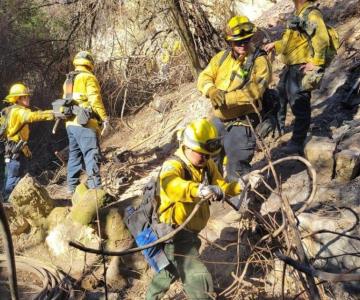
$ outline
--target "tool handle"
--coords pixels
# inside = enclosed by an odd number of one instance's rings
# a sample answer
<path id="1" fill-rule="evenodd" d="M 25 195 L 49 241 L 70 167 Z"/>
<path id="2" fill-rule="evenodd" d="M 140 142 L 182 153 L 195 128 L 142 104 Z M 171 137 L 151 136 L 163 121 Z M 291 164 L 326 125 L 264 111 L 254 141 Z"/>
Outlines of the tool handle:
<path id="1" fill-rule="evenodd" d="M 54 126 L 52 130 L 52 134 L 55 134 L 57 130 L 57 128 L 60 122 L 60 119 L 56 119 Z"/>

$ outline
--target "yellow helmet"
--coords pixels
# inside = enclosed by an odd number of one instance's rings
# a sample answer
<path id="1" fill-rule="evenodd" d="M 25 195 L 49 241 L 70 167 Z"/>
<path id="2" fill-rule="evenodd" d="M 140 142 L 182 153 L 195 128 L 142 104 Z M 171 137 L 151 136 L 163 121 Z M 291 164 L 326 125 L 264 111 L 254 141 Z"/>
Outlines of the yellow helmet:
<path id="1" fill-rule="evenodd" d="M 253 36 L 256 31 L 256 26 L 245 16 L 234 16 L 228 21 L 226 29 L 226 40 L 229 41 L 238 41 L 250 38 Z"/>
<path id="2" fill-rule="evenodd" d="M 15 83 L 17 84 L 13 84 L 10 89 L 9 94 L 6 96 L 5 101 L 11 103 L 15 103 L 19 97 L 24 96 L 29 96 L 30 94 L 29 90 L 24 84 L 20 83 Z"/>
<path id="3" fill-rule="evenodd" d="M 193 150 L 204 154 L 213 155 L 219 153 L 221 149 L 221 144 L 216 127 L 209 121 L 205 118 L 195 120 L 188 124 L 182 133 L 182 144 L 187 147 Z"/>
<path id="4" fill-rule="evenodd" d="M 91 53 L 87 51 L 79 51 L 75 56 L 73 62 L 74 66 L 86 66 L 90 68 L 92 71 L 94 68 L 94 61 L 93 57 Z"/>

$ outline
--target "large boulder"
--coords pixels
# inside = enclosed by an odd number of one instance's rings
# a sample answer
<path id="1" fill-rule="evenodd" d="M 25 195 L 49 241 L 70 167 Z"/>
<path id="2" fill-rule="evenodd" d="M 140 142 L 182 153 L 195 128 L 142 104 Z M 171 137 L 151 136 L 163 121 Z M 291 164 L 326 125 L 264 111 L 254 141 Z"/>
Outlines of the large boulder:
<path id="1" fill-rule="evenodd" d="M 282 196 L 287 198 L 293 207 L 298 207 L 303 204 L 305 200 L 307 200 L 310 194 L 311 182 L 308 175 L 307 171 L 302 171 L 302 172 L 290 176 L 282 185 Z M 275 193 L 271 193 L 267 200 L 261 204 L 260 214 L 265 215 L 279 211 L 282 205 L 281 199 L 278 194 L 274 192 Z"/>
<path id="2" fill-rule="evenodd" d="M 334 159 L 333 157 L 336 146 L 336 143 L 330 139 L 325 137 L 312 137 L 310 141 L 306 145 L 304 151 L 306 159 L 313 165 L 317 172 L 317 179 L 318 183 L 325 183 L 329 182 L 332 178 L 334 167 Z"/>
<path id="3" fill-rule="evenodd" d="M 347 149 L 340 152 L 335 155 L 336 165 L 336 179 L 343 182 L 347 182 L 353 179 L 359 175 L 360 171 L 360 151 L 359 151 Z"/>
<path id="4" fill-rule="evenodd" d="M 73 198 L 77 200 L 73 202 L 73 206 L 71 210 L 70 216 L 73 221 L 83 225 L 87 225 L 91 223 L 96 217 L 97 213 L 97 209 L 100 209 L 106 203 L 107 195 L 105 191 L 101 189 L 89 189 L 84 191 L 83 189 L 77 189 L 75 193 L 79 193 L 79 195 L 74 195 Z"/>
<path id="5" fill-rule="evenodd" d="M 69 241 L 76 241 L 87 247 L 98 249 L 100 244 L 100 239 L 93 228 L 73 222 L 68 218 L 61 223 L 50 229 L 46 238 L 46 242 L 54 264 L 72 276 L 76 278 L 80 277 L 82 274 L 84 269 L 99 261 L 99 255 L 87 253 L 69 246 Z"/>
<path id="6" fill-rule="evenodd" d="M 20 216 L 26 219 L 30 224 L 35 226 L 43 224 L 46 217 L 47 217 L 54 207 L 54 203 L 52 199 L 49 195 L 45 188 L 34 178 L 29 175 L 27 175 L 21 179 L 11 194 L 9 199 L 17 216 Z"/>
<path id="7" fill-rule="evenodd" d="M 130 247 L 133 242 L 132 236 L 126 227 L 121 214 L 118 208 L 111 208 L 111 209 L 103 211 L 100 218 L 103 224 L 103 219 L 105 219 L 105 234 L 108 240 L 107 247 L 109 250 L 113 250 L 121 248 L 126 248 Z"/>
<path id="8" fill-rule="evenodd" d="M 298 216 L 299 228 L 304 237 L 302 240 L 306 253 L 309 258 L 316 258 L 313 263 L 315 268 L 334 273 L 345 273 L 354 272 L 359 273 L 360 263 L 360 258 L 356 255 L 346 255 L 346 253 L 353 253 L 360 249 L 360 241 L 344 236 L 335 233 L 351 235 L 358 238 L 360 231 L 356 225 L 358 223 L 359 209 L 342 208 L 338 207 L 337 210 L 333 209 L 326 211 L 324 208 L 317 212 L 307 213 L 303 213 Z M 357 282 L 350 282 L 345 284 L 346 289 L 360 292 L 360 288 Z M 325 230 L 330 232 L 323 232 L 311 235 L 312 233 Z"/>
<path id="9" fill-rule="evenodd" d="M 64 221 L 67 217 L 69 215 L 70 209 L 69 207 L 55 207 L 50 213 L 46 219 L 47 226 L 46 226 L 48 230 L 50 230 L 57 226 L 59 224 L 63 223 Z"/>
<path id="10" fill-rule="evenodd" d="M 352 135 L 351 135 L 342 141 L 341 142 L 338 147 L 339 149 L 343 150 L 347 149 L 355 151 L 360 152 L 360 133 L 356 133 Z"/>

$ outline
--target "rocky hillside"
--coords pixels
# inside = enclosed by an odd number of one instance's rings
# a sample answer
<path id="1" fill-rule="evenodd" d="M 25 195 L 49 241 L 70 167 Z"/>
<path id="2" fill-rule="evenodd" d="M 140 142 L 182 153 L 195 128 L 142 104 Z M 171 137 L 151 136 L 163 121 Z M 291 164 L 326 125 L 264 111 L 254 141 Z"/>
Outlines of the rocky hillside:
<path id="1" fill-rule="evenodd" d="M 225 204 L 219 203 L 211 205 L 212 216 L 206 229 L 201 233 L 202 243 L 201 258 L 212 273 L 219 299 L 279 299 L 283 293 L 286 299 L 307 299 L 302 282 L 305 278 L 275 255 L 276 250 L 300 260 L 293 252 L 297 233 L 312 269 L 335 274 L 360 274 L 359 204 L 360 176 L 360 136 L 359 85 L 360 69 L 360 1 L 326 0 L 321 3 L 326 19 L 338 29 L 343 42 L 338 55 L 327 70 L 320 89 L 313 93 L 313 120 L 304 155 L 316 170 L 317 180 L 311 174 L 312 169 L 301 162 L 293 160 L 279 163 L 275 169 L 281 184 L 281 195 L 276 189 L 276 185 L 270 173 L 264 172 L 264 177 L 271 189 L 262 186 L 252 200 L 246 213 L 240 215 Z M 42 267 L 50 265 L 68 276 L 64 290 L 78 299 L 102 299 L 105 289 L 101 256 L 87 255 L 68 246 L 68 239 L 79 241 L 89 247 L 99 247 L 98 223 L 94 221 L 96 214 L 96 203 L 100 204 L 100 229 L 103 246 L 109 250 L 120 250 L 131 246 L 132 242 L 122 220 L 124 208 L 139 201 L 143 186 L 151 177 L 156 175 L 162 163 L 177 147 L 176 130 L 194 118 L 209 116 L 211 109 L 209 102 L 198 93 L 194 83 L 189 83 L 172 92 L 162 96 L 155 96 L 150 105 L 144 105 L 133 115 L 117 120 L 114 131 L 102 141 L 104 160 L 102 171 L 107 191 L 113 198 L 79 189 L 71 201 L 65 197 L 64 168 L 60 169 L 57 177 L 45 188 L 28 178 L 24 178 L 12 197 L 12 208 L 8 212 L 17 254 L 38 259 Z M 107 260 L 108 271 L 107 282 L 111 299 L 142 299 L 153 274 L 139 254 Z M 322 299 L 360 299 L 359 281 L 349 281 L 338 283 L 322 279 L 321 275 L 316 281 Z M 272 38 L 278 37 L 283 27 L 278 19 L 292 11 L 292 0 L 280 0 L 255 20 L 259 27 L 266 28 Z M 274 162 L 282 158 L 278 148 L 290 138 L 292 116 L 289 111 L 286 134 L 280 138 L 269 137 L 264 141 Z M 259 146 L 252 163 L 255 170 L 268 166 L 268 158 Z M 167 295 L 169 299 L 185 299 L 180 283 L 175 283 Z M 297 214 L 295 220 L 288 217 L 287 202 L 294 211 L 309 204 L 303 212 Z M 282 65 L 275 59 L 273 85 L 276 85 Z M 63 277 L 53 275 L 52 279 L 61 281 Z M 24 282 L 32 277 L 24 272 Z M 96 198 L 97 203 L 87 201 Z"/>

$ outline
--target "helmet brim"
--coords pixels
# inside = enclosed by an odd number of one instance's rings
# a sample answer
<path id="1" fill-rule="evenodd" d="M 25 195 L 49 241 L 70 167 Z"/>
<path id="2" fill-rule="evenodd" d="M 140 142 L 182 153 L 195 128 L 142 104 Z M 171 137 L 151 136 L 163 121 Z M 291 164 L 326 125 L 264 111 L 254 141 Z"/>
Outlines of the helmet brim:
<path id="1" fill-rule="evenodd" d="M 253 32 L 249 34 L 244 36 L 236 36 L 228 35 L 226 36 L 226 40 L 230 42 L 235 41 L 239 41 L 251 38 L 254 34 L 254 32 Z"/>

